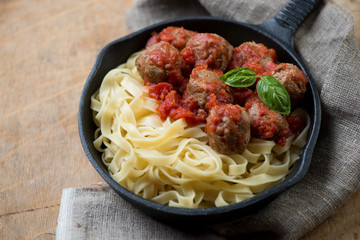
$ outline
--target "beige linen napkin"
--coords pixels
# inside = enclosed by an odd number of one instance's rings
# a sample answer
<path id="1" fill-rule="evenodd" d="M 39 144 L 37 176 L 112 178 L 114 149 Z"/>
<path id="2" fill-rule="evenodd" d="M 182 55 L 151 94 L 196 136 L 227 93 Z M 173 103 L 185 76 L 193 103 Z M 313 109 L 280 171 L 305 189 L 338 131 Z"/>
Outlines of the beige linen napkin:
<path id="1" fill-rule="evenodd" d="M 302 181 L 281 195 L 256 214 L 239 221 L 214 227 L 214 231 L 224 236 L 243 236 L 239 239 L 247 239 L 251 236 L 261 239 L 262 233 L 266 232 L 264 239 L 269 239 L 269 235 L 284 239 L 298 239 L 327 218 L 355 192 L 360 185 L 360 54 L 353 30 L 354 22 L 350 13 L 332 2 L 326 2 L 303 23 L 295 36 L 295 46 L 307 65 L 316 82 L 321 98 L 323 119 L 319 138 L 308 173 Z M 198 234 L 184 232 L 165 225 L 147 217 L 132 207 L 107 187 L 100 188 L 64 189 L 62 197 L 57 232 L 57 239 L 191 239 L 217 239 L 217 235 L 204 233 Z M 158 0 L 136 0 L 133 7 L 127 15 L 129 27 L 134 30 L 168 18 L 196 15 L 211 15 L 256 24 L 263 22 L 270 18 L 286 5 L 286 0 L 271 1 L 271 6 L 267 0 L 216 0 L 208 1 L 178 0 L 174 1 Z"/>

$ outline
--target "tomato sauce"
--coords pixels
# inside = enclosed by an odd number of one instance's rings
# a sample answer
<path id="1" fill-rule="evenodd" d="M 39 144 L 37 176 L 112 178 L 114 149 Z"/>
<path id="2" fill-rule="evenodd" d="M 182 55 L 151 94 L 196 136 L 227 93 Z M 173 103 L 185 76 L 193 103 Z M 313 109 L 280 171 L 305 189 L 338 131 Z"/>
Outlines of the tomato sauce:
<path id="1" fill-rule="evenodd" d="M 161 101 L 165 100 L 165 98 L 173 89 L 173 85 L 169 83 L 165 82 L 163 82 L 158 84 L 157 84 L 150 87 L 148 93 L 150 97 L 155 99 L 157 100 L 161 100 Z"/>
<path id="2" fill-rule="evenodd" d="M 154 44 L 158 43 L 159 41 L 160 43 L 160 39 L 158 34 L 154 32 L 147 42 L 145 48 L 147 48 Z"/>
<path id="3" fill-rule="evenodd" d="M 191 48 L 187 48 L 182 50 L 181 55 L 187 64 L 192 65 L 196 64 L 195 63 L 195 56 L 194 52 Z"/>
<path id="4" fill-rule="evenodd" d="M 196 105 L 191 99 L 183 98 L 174 90 L 171 84 L 167 83 L 158 83 L 160 84 L 151 85 L 149 88 L 149 96 L 157 100 L 161 101 L 157 109 L 158 112 L 161 119 L 164 120 L 169 116 L 174 120 L 177 120 L 183 118 L 190 125 L 196 125 L 201 123 L 205 121 L 207 116 L 207 113 L 198 109 Z"/>
<path id="5" fill-rule="evenodd" d="M 289 125 L 290 129 L 293 134 L 297 134 L 301 132 L 305 127 L 306 126 L 306 122 L 298 116 L 294 115 L 296 114 L 291 113 L 286 119 Z"/>
<path id="6" fill-rule="evenodd" d="M 250 88 L 244 87 L 235 87 L 237 88 L 232 88 L 232 92 L 233 100 L 234 104 L 238 104 L 240 106 L 245 106 L 245 104 L 248 98 L 250 98 L 254 93 Z"/>

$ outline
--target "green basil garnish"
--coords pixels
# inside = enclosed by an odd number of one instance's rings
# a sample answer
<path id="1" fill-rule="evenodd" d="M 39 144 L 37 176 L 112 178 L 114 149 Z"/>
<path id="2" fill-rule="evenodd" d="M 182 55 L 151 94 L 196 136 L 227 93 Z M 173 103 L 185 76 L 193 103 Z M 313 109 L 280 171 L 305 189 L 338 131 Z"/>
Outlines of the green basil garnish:
<path id="1" fill-rule="evenodd" d="M 248 87 L 254 84 L 257 78 L 260 78 L 256 86 L 258 94 L 260 98 L 264 103 L 269 108 L 282 114 L 289 115 L 291 110 L 291 104 L 289 95 L 287 91 L 283 85 L 274 77 L 270 75 L 267 75 L 263 77 L 257 75 L 252 69 L 248 68 L 238 68 L 228 72 L 220 77 L 223 82 L 228 85 L 234 87 Z"/>
<path id="2" fill-rule="evenodd" d="M 289 115 L 291 110 L 291 106 L 289 94 L 288 93 L 284 86 L 274 77 L 270 75 L 266 75 L 259 80 L 256 87 L 257 89 L 258 94 L 260 98 L 269 108 L 282 114 Z"/>
<path id="3" fill-rule="evenodd" d="M 220 77 L 223 82 L 228 85 L 234 87 L 248 87 L 254 84 L 256 80 L 257 76 L 255 72 L 251 69 L 246 67 L 242 68 L 237 68 L 230 71 Z"/>

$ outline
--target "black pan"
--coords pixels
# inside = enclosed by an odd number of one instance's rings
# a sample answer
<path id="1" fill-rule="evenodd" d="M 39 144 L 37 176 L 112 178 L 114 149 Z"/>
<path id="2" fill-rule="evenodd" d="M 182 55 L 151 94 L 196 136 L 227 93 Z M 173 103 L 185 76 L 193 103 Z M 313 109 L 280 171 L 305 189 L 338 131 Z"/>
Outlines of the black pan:
<path id="1" fill-rule="evenodd" d="M 191 224 L 195 222 L 196 226 L 223 222 L 244 217 L 257 211 L 282 192 L 291 187 L 302 179 L 308 170 L 320 127 L 321 113 L 319 96 L 315 86 L 314 81 L 306 67 L 294 49 L 293 37 L 297 29 L 310 12 L 322 2 L 319 0 L 293 0 L 280 12 L 273 18 L 261 25 L 253 25 L 211 17 L 198 17 L 178 19 L 163 22 L 145 28 L 108 44 L 99 54 L 84 87 L 81 97 L 78 119 L 80 137 L 85 152 L 91 163 L 107 183 L 122 197 L 145 214 L 168 223 L 174 222 L 178 225 L 184 223 Z M 308 89 L 303 103 L 311 117 L 311 125 L 306 146 L 300 160 L 296 162 L 291 172 L 283 182 L 251 198 L 238 203 L 223 207 L 204 209 L 187 209 L 165 206 L 142 198 L 130 192 L 122 187 L 109 176 L 108 171 L 102 162 L 100 153 L 93 147 L 94 133 L 96 127 L 92 119 L 92 112 L 90 108 L 90 97 L 99 87 L 106 73 L 120 64 L 126 61 L 131 54 L 144 48 L 146 42 L 154 31 L 158 32 L 167 26 L 182 26 L 187 29 L 203 32 L 216 33 L 228 40 L 233 46 L 237 46 L 246 41 L 253 41 L 262 43 L 268 47 L 276 50 L 279 60 L 297 65 L 305 74 L 309 80 Z"/>

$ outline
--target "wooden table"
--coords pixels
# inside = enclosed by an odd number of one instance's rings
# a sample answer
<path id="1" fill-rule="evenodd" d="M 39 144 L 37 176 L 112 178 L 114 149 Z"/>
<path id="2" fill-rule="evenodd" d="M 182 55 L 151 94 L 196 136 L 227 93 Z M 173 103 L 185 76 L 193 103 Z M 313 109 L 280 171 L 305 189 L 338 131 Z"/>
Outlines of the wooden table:
<path id="1" fill-rule="evenodd" d="M 1 0 L 0 5 L 0 109 L 1 113 L 0 132 L 0 239 L 54 239 L 61 195 L 63 188 L 89 186 L 102 180 L 90 164 L 83 151 L 79 140 L 77 126 L 77 114 L 80 93 L 98 52 L 107 43 L 130 32 L 124 24 L 124 15 L 134 0 L 115 1 L 73 0 L 54 1 L 50 0 Z M 360 239 L 360 190 L 343 206 L 318 227 L 303 238 L 305 239 Z M 360 26 L 360 0 L 335 0 L 350 9 L 356 16 L 358 29 Z M 359 31 L 357 37 L 360 43 Z"/>

